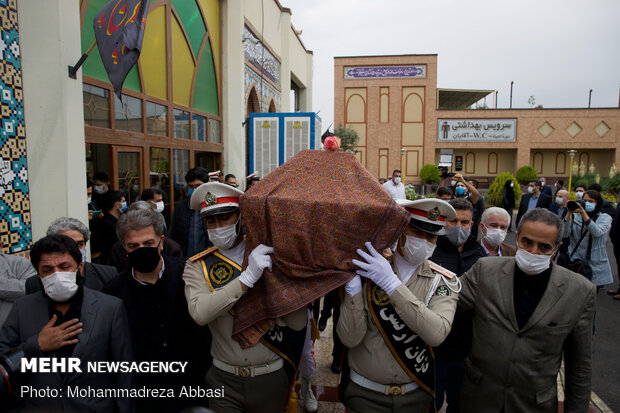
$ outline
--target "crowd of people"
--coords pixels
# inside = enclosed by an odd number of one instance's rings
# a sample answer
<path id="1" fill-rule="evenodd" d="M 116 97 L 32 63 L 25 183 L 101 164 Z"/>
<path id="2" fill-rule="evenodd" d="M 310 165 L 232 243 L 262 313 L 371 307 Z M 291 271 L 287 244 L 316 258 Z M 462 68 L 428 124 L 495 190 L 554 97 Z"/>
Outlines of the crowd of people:
<path id="1" fill-rule="evenodd" d="M 31 246 L 30 260 L 0 253 L 0 354 L 18 347 L 28 357 L 75 357 L 83 361 L 183 362 L 188 367 L 179 373 L 138 374 L 80 372 L 27 374 L 23 379 L 32 388 L 79 386 L 97 389 L 141 388 L 171 388 L 177 396 L 184 387 L 224 389 L 224 397 L 102 397 L 96 393 L 78 397 L 1 395 L 2 412 L 29 409 L 120 412 L 177 412 L 200 405 L 216 412 L 284 412 L 298 374 L 301 379 L 301 401 L 308 412 L 318 411 L 311 385 L 314 370 L 312 318 L 323 332 L 333 311 L 334 329 L 333 373 L 340 374 L 340 399 L 350 412 L 426 412 L 447 405 L 447 412 L 557 412 L 557 375 L 562 359 L 565 364 L 565 411 L 586 412 L 589 407 L 594 310 L 597 290 L 614 281 L 605 247 L 610 233 L 617 259 L 620 255 L 620 204 L 616 209 L 601 196 L 599 186 L 574 188 L 579 202 L 569 201 L 569 191 L 560 184 L 552 190 L 542 178 L 530 182 L 514 218 L 515 245 L 506 242 L 507 233 L 513 230 L 514 182 L 506 182 L 502 207 L 486 207 L 477 181 L 456 174 L 431 197 L 407 200 L 399 169 L 382 186 L 409 215 L 409 221 L 393 247 L 378 252 L 369 241 L 357 251 L 356 273 L 343 287 L 324 296 L 322 312 L 318 302 L 277 319 L 256 345 L 245 347 L 232 337 L 235 304 L 260 281 L 264 271 L 273 267 L 273 247 L 261 244 L 247 254 L 239 204 L 242 194 L 236 177 L 195 167 L 185 175 L 187 197 L 176 204 L 168 224 L 163 214 L 167 194 L 157 188 L 144 189 L 139 200 L 128 200 L 125 193 L 111 189 L 107 174 L 97 173 L 88 182 L 89 223 L 65 216 L 51 222 L 46 235 Z M 590 279 L 565 267 L 578 261 L 590 268 Z M 245 190 L 259 178 L 250 175 Z M 618 300 L 620 291 L 609 291 Z"/>

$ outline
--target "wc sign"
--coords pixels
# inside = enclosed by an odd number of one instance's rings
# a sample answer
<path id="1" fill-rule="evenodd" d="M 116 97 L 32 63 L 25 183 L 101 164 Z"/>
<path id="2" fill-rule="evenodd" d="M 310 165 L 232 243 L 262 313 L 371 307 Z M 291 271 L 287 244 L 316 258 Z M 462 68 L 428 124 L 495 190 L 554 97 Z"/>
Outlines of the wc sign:
<path id="1" fill-rule="evenodd" d="M 516 141 L 516 119 L 438 119 L 438 142 L 480 141 L 495 142 L 512 142 Z"/>

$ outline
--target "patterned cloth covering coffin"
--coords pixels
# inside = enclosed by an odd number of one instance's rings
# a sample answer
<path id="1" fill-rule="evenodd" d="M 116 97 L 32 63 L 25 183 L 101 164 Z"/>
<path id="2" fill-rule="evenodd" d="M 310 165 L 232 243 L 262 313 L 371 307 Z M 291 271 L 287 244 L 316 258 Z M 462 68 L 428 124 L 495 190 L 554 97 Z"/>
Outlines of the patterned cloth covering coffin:
<path id="1" fill-rule="evenodd" d="M 356 267 L 350 261 L 357 257 L 356 248 L 364 249 L 364 243 L 369 240 L 378 251 L 392 246 L 408 223 L 410 215 L 393 201 L 377 180 L 350 153 L 304 150 L 269 174 L 241 197 L 240 205 L 242 221 L 246 231 L 245 269 L 249 253 L 260 243 L 274 247 L 272 272 L 265 270 L 261 279 L 236 303 L 233 328 L 233 336 L 243 348 L 256 344 L 262 335 L 273 326 L 273 319 L 291 313 L 347 282 L 354 275 Z"/>

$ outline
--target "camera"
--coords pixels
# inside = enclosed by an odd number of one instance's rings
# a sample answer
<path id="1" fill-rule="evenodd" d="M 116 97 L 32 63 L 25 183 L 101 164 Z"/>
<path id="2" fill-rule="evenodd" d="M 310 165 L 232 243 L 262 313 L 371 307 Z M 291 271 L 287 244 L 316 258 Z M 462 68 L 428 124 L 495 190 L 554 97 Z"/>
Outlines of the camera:
<path id="1" fill-rule="evenodd" d="M 456 173 L 448 172 L 448 168 L 444 166 L 440 166 L 439 169 L 441 173 L 441 178 L 444 179 L 451 177 L 453 177 L 455 174 Z"/>
<path id="2" fill-rule="evenodd" d="M 20 372 L 21 360 L 25 355 L 23 351 L 17 348 L 13 348 L 0 355 L 0 397 L 11 393 L 12 387 L 16 385 L 16 379 Z"/>
<path id="3" fill-rule="evenodd" d="M 585 205 L 584 201 L 580 200 L 575 201 L 573 200 L 569 200 L 567 203 L 567 208 L 569 211 L 573 211 L 577 210 L 580 205 L 582 208 L 586 206 Z"/>

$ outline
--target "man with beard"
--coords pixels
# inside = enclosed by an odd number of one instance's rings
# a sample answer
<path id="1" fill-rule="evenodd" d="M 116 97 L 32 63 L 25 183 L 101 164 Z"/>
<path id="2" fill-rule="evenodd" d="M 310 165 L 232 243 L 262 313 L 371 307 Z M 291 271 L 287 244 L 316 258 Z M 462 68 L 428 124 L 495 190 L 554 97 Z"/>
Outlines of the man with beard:
<path id="1" fill-rule="evenodd" d="M 69 387 L 100 389 L 131 388 L 132 378 L 130 374 L 120 373 L 93 373 L 86 370 L 86 363 L 100 361 L 133 361 L 131 335 L 125 308 L 121 300 L 83 286 L 81 273 L 83 269 L 82 256 L 76 244 L 71 238 L 61 235 L 49 235 L 36 242 L 30 251 L 31 261 L 39 276 L 42 286 L 41 291 L 26 296 L 16 301 L 0 332 L 0 354 L 15 347 L 22 350 L 27 358 L 80 358 L 82 372 L 28 374 L 26 385 L 36 389 L 65 389 Z M 134 402 L 128 398 L 72 397 L 66 394 L 61 397 L 24 397 L 25 406 L 28 410 L 47 411 L 100 411 L 122 413 L 134 411 Z"/>

